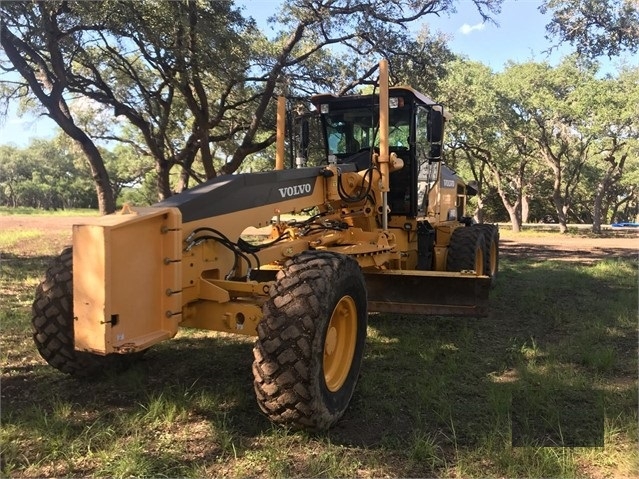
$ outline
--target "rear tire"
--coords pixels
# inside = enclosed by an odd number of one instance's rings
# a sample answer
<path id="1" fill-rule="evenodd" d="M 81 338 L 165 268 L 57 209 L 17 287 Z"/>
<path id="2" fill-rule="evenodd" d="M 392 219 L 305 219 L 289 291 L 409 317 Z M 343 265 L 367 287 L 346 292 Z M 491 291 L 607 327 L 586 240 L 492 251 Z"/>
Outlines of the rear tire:
<path id="1" fill-rule="evenodd" d="M 36 289 L 35 298 L 32 308 L 33 339 L 41 356 L 52 366 L 62 372 L 79 377 L 88 377 L 98 375 L 109 369 L 121 370 L 129 366 L 131 362 L 139 358 L 143 352 L 127 354 L 114 354 L 103 356 L 74 350 L 73 280 L 72 248 L 68 247 L 56 258 L 46 272 L 45 278 Z"/>
<path id="2" fill-rule="evenodd" d="M 496 286 L 499 268 L 499 230 L 498 226 L 490 224 L 475 224 L 470 228 L 477 228 L 484 232 L 485 246 L 484 256 L 485 264 L 484 271 L 491 279 L 491 289 Z"/>
<path id="3" fill-rule="evenodd" d="M 254 386 L 258 403 L 262 411 L 274 422 L 290 426 L 324 430 L 332 426 L 341 418 L 349 403 L 357 382 L 363 354 L 367 322 L 367 299 L 364 279 L 357 262 L 349 257 L 329 252 L 306 251 L 289 260 L 277 276 L 276 283 L 271 287 L 270 298 L 263 307 L 264 316 L 257 329 L 258 337 L 254 347 Z"/>
<path id="4" fill-rule="evenodd" d="M 474 227 L 459 227 L 453 231 L 448 249 L 446 265 L 447 265 L 447 271 L 453 272 L 468 271 L 473 270 L 479 275 L 485 275 L 485 265 L 484 252 L 486 248 L 485 243 L 484 234 L 482 230 Z"/>

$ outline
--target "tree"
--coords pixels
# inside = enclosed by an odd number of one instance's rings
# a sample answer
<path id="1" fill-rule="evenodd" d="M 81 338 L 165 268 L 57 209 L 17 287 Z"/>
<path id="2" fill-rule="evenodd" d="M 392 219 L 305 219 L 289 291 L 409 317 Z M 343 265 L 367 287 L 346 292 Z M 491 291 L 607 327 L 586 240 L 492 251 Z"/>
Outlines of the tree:
<path id="1" fill-rule="evenodd" d="M 228 101 L 234 85 L 242 85 L 246 62 L 241 43 L 244 21 L 228 1 L 199 4 L 193 1 L 140 3 L 110 1 L 86 3 L 58 1 L 19 3 L 1 6 L 7 13 L 3 30 L 5 39 L 12 42 L 17 52 L 29 49 L 37 59 L 24 64 L 19 73 L 35 78 L 44 63 L 42 59 L 55 58 L 59 67 L 50 69 L 53 80 L 62 86 L 57 91 L 57 99 L 66 102 L 66 96 L 75 95 L 87 97 L 98 103 L 113 108 L 114 115 L 125 117 L 134 128 L 138 138 L 122 138 L 117 130 L 101 137 L 135 143 L 142 154 L 152 155 L 156 159 L 160 197 L 172 194 L 168 179 L 171 167 L 181 164 L 187 171 L 198 154 L 208 176 L 214 176 L 209 145 L 213 141 L 229 139 L 246 125 L 237 121 L 232 111 L 252 101 L 250 91 L 239 100 Z M 218 126 L 223 133 L 221 138 L 209 138 L 210 130 Z M 14 91 L 33 91 L 33 84 L 20 84 Z M 246 143 L 247 150 L 263 148 Z M 13 69 L 17 57 L 9 56 Z M 32 39 L 46 38 L 41 44 Z M 216 111 L 211 105 L 221 105 Z M 219 73 L 215 78 L 209 72 Z"/>
<path id="2" fill-rule="evenodd" d="M 518 119 L 507 96 L 503 94 L 502 76 L 493 72 L 483 64 L 462 59 L 458 59 L 446 65 L 447 75 L 441 85 L 440 99 L 454 113 L 448 127 L 449 153 L 447 161 L 465 177 L 474 179 L 479 187 L 476 216 L 478 221 L 484 222 L 484 197 L 496 192 L 509 216 L 514 231 L 519 231 L 522 223 L 527 217 L 528 196 L 534 184 L 530 142 L 513 133 Z"/>
<path id="3" fill-rule="evenodd" d="M 50 210 L 74 208 L 96 208 L 97 204 L 85 157 L 66 135 L 50 140 L 34 140 L 25 148 L 6 146 L 0 147 L 0 204 L 15 207 L 32 207 Z"/>
<path id="4" fill-rule="evenodd" d="M 37 73 L 44 60 L 55 59 L 58 67 L 45 70 L 59 87 L 57 100 L 66 100 L 65 94 L 84 96 L 113 109 L 116 116 L 126 117 L 136 135 L 125 138 L 116 132 L 111 138 L 136 144 L 140 151 L 155 157 L 160 197 L 172 194 L 168 173 L 178 164 L 185 173 L 180 184 L 187 184 L 188 177 L 202 179 L 235 172 L 248 155 L 262 150 L 273 142 L 274 96 L 285 93 L 291 96 L 307 94 L 316 88 L 340 85 L 345 92 L 370 76 L 380 55 L 413 58 L 410 37 L 405 26 L 427 14 L 442 12 L 452 7 L 450 0 L 398 0 L 394 2 L 362 0 L 296 0 L 286 3 L 280 19 L 281 32 L 269 40 L 256 30 L 253 22 L 245 20 L 228 0 L 199 2 L 192 0 L 135 3 L 126 1 L 109 0 L 100 2 L 58 1 L 2 4 L 4 39 L 15 52 L 5 69 L 17 69 L 22 50 L 32 52 L 19 70 L 23 78 L 34 78 L 13 91 L 22 93 L 37 91 Z M 496 12 L 501 0 L 474 0 L 483 16 Z M 358 57 L 357 63 L 345 53 L 329 54 L 327 50 L 336 45 Z M 229 160 L 218 170 L 213 166 L 216 153 L 228 156 Z M 202 163 L 204 178 L 193 167 L 196 161 Z M 345 71 L 344 66 L 355 66 L 352 72 Z"/>
<path id="5" fill-rule="evenodd" d="M 617 183 L 613 184 L 604 202 L 603 212 L 605 212 L 602 216 L 612 223 L 622 221 L 639 222 L 639 160 L 639 146 L 635 143 L 629 153 L 629 158 L 633 158 L 635 161 L 629 161 L 625 166 L 623 177 Z"/>
<path id="6" fill-rule="evenodd" d="M 496 146 L 497 132 L 500 124 L 499 117 L 499 102 L 496 91 L 492 86 L 495 75 L 489 68 L 480 63 L 458 58 L 446 64 L 446 75 L 440 83 L 438 98 L 453 114 L 452 118 L 447 127 L 448 153 L 447 162 L 467 179 L 472 179 L 477 182 L 478 188 L 476 219 L 480 222 L 484 222 L 483 197 L 489 186 L 490 165 L 494 162 L 493 152 Z"/>
<path id="7" fill-rule="evenodd" d="M 627 71 L 618 78 L 613 77 L 599 78 L 596 63 L 589 62 L 583 63 L 574 57 L 569 57 L 556 67 L 537 63 L 511 64 L 502 75 L 502 89 L 509 102 L 507 128 L 502 133 L 515 145 L 527 145 L 527 149 L 520 149 L 519 156 L 530 160 L 529 185 L 536 185 L 537 191 L 546 180 L 540 174 L 539 165 L 545 165 L 551 174 L 552 200 L 561 231 L 565 232 L 568 219 L 575 221 L 593 221 L 593 231 L 599 232 L 604 213 L 606 200 L 623 177 L 625 165 L 638 160 L 630 153 L 637 140 L 636 118 L 639 112 L 637 108 L 638 86 L 636 69 Z"/>
<path id="8" fill-rule="evenodd" d="M 65 4 L 57 2 L 41 2 L 30 4 L 6 2 L 2 5 L 2 17 L 0 21 L 0 42 L 9 61 L 26 82 L 18 85 L 7 95 L 14 98 L 25 94 L 25 88 L 31 92 L 46 110 L 48 115 L 79 145 L 89 161 L 92 177 L 95 185 L 100 211 L 104 214 L 115 211 L 115 204 L 104 162 L 96 145 L 86 133 L 76 125 L 65 96 L 69 91 L 67 64 L 62 46 L 66 35 L 59 27 L 58 18 L 63 12 Z M 77 32 L 90 28 L 77 25 L 68 25 L 68 32 Z M 27 33 L 37 23 L 41 36 Z M 22 12 L 18 11 L 23 7 L 28 5 L 32 7 Z"/>
<path id="9" fill-rule="evenodd" d="M 622 180 L 627 163 L 639 163 L 637 156 L 637 144 L 639 140 L 639 128 L 636 121 L 639 116 L 639 68 L 623 70 L 617 78 L 611 77 L 593 80 L 588 88 L 590 94 L 585 103 L 588 107 L 584 114 L 587 120 L 583 122 L 582 130 L 593 137 L 593 154 L 596 164 L 596 171 L 592 212 L 593 224 L 593 232 L 600 233 L 602 222 L 606 220 L 606 202 L 614 202 L 614 198 L 626 196 L 616 187 Z"/>
<path id="10" fill-rule="evenodd" d="M 594 76 L 594 72 L 569 58 L 556 68 L 544 63 L 511 64 L 504 72 L 503 90 L 508 97 L 514 121 L 509 127 L 511 134 L 516 136 L 518 140 L 534 147 L 534 154 L 551 170 L 553 179 L 552 198 L 561 232 L 567 232 L 566 220 L 575 189 L 578 185 L 585 164 L 589 157 L 592 137 L 585 135 L 578 129 L 582 104 L 587 95 L 584 85 Z"/>
<path id="11" fill-rule="evenodd" d="M 567 42 L 574 47 L 579 55 L 592 58 L 604 55 L 610 57 L 617 56 L 625 51 L 635 54 L 639 48 L 639 3 L 635 0 L 544 0 L 540 9 L 542 13 L 552 12 L 552 19 L 546 28 L 550 38 L 558 38 L 560 42 Z"/>
<path id="12" fill-rule="evenodd" d="M 609 211 L 635 204 L 636 189 L 626 173 L 638 171 L 636 120 L 639 116 L 638 69 L 626 69 L 618 76 L 598 77 L 597 63 L 569 57 L 556 67 L 543 63 L 510 64 L 503 73 L 495 73 L 480 63 L 457 59 L 446 65 L 447 75 L 441 83 L 441 92 L 438 97 L 454 114 L 447 127 L 449 144 L 447 161 L 466 178 L 474 178 L 480 187 L 476 215 L 479 221 L 483 220 L 482 208 L 485 198 L 496 192 L 509 216 L 514 231 L 518 231 L 522 223 L 529 221 L 529 217 L 539 220 L 548 214 L 548 205 L 554 209 L 562 231 L 566 231 L 566 221 L 593 222 L 593 230 L 598 232 Z"/>
<path id="13" fill-rule="evenodd" d="M 83 152 L 73 140 L 62 133 L 50 140 L 34 139 L 26 147 L 0 146 L 0 205 L 15 207 L 30 207 L 48 209 L 93 208 L 98 207 L 88 163 Z M 146 187 L 146 175 L 153 170 L 153 162 L 150 158 L 138 157 L 132 148 L 119 144 L 111 151 L 100 148 L 100 153 L 105 161 L 115 199 L 119 197 L 124 189 L 135 187 Z"/>

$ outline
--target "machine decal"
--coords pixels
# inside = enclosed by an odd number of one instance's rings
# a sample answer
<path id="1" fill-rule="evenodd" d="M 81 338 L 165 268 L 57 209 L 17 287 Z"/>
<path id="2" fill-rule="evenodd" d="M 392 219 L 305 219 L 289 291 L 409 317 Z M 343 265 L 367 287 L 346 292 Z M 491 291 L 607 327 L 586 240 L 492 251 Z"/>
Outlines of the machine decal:
<path id="1" fill-rule="evenodd" d="M 305 183 L 305 184 L 290 186 L 289 187 L 277 188 L 282 198 L 289 198 L 307 194 L 310 194 L 312 191 L 312 187 L 310 183 Z"/>

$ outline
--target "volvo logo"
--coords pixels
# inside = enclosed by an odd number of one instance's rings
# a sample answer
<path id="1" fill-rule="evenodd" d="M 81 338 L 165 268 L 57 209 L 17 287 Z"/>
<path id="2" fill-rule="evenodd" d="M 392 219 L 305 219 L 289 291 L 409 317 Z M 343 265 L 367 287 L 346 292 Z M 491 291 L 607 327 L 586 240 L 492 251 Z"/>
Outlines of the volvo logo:
<path id="1" fill-rule="evenodd" d="M 278 188 L 279 191 L 282 198 L 285 198 L 297 196 L 305 194 L 310 194 L 312 190 L 310 182 L 305 184 L 297 185 L 288 187 Z"/>

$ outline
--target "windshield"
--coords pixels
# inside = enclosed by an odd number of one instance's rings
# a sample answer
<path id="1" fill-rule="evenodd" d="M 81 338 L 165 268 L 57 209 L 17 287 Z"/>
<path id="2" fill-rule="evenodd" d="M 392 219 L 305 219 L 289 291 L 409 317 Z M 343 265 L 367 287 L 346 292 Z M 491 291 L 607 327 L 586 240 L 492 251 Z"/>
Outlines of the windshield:
<path id="1" fill-rule="evenodd" d="M 337 111 L 326 115 L 326 135 L 328 144 L 329 154 L 348 155 L 356 153 L 362 149 L 374 146 L 379 147 L 379 130 L 377 122 L 378 113 L 367 109 L 360 109 L 341 112 Z M 410 126 L 409 122 L 410 116 L 409 110 L 391 109 L 390 113 L 389 130 L 389 146 L 396 148 L 408 148 L 409 144 Z"/>

